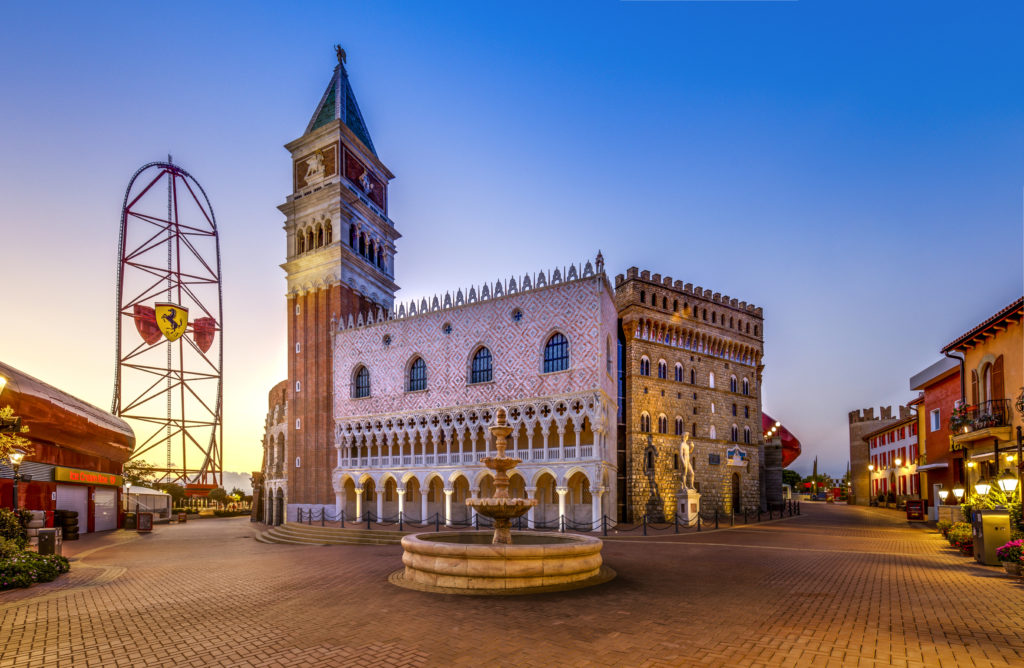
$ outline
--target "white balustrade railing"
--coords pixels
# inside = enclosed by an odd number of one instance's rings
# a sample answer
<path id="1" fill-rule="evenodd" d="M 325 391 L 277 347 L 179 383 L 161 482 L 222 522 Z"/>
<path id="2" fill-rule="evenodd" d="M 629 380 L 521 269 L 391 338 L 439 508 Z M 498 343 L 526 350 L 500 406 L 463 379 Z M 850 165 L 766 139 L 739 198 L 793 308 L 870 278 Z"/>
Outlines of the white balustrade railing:
<path id="1" fill-rule="evenodd" d="M 448 457 L 447 453 L 439 453 L 437 456 L 437 465 L 446 465 Z"/>
<path id="2" fill-rule="evenodd" d="M 475 463 L 476 459 L 475 453 L 471 452 L 467 453 L 462 453 L 462 463 Z"/>
<path id="3" fill-rule="evenodd" d="M 579 447 L 581 451 L 580 456 L 585 459 L 593 458 L 594 454 L 594 445 L 583 445 Z"/>
<path id="4" fill-rule="evenodd" d="M 531 461 L 544 461 L 544 450 L 541 448 L 533 448 L 532 451 Z"/>
<path id="5" fill-rule="evenodd" d="M 414 456 L 414 465 L 417 466 L 422 466 L 423 464 L 424 459 L 423 455 L 418 455 Z"/>
<path id="6" fill-rule="evenodd" d="M 426 455 L 426 464 L 427 466 L 431 466 L 435 465 L 435 455 Z"/>
<path id="7" fill-rule="evenodd" d="M 406 466 L 408 466 L 412 465 L 412 456 L 403 456 L 402 458 L 401 465 Z"/>
<path id="8" fill-rule="evenodd" d="M 477 464 L 482 456 L 493 456 L 493 453 L 472 451 L 447 453 L 369 457 L 341 457 L 339 466 L 343 468 L 376 468 L 424 466 L 456 466 L 462 464 Z M 508 453 L 524 462 L 534 462 L 583 459 L 592 459 L 596 456 L 594 444 L 570 445 L 561 447 L 537 448 L 522 448 L 513 450 Z"/>

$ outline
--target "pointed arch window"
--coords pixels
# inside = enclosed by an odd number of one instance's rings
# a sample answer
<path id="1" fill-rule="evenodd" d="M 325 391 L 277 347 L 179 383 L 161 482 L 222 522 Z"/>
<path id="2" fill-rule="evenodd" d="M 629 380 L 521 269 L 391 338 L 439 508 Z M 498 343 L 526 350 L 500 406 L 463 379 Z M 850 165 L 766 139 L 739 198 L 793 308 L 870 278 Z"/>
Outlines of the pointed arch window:
<path id="1" fill-rule="evenodd" d="M 325 242 L 324 230 L 322 226 L 318 226 L 317 231 L 317 247 L 323 247 Z"/>
<path id="2" fill-rule="evenodd" d="M 716 433 L 716 429 L 714 425 L 709 426 L 709 438 L 711 439 L 715 439 L 717 438 Z"/>
<path id="3" fill-rule="evenodd" d="M 493 373 L 491 351 L 486 347 L 480 347 L 474 354 L 472 361 L 470 382 L 474 383 L 491 382 Z"/>
<path id="4" fill-rule="evenodd" d="M 300 232 L 297 236 L 296 241 L 296 254 L 301 254 L 305 252 L 305 234 Z"/>
<path id="5" fill-rule="evenodd" d="M 640 375 L 646 376 L 650 376 L 650 360 L 645 356 L 640 359 Z"/>
<path id="6" fill-rule="evenodd" d="M 695 370 L 691 369 L 690 380 L 690 384 L 695 384 Z"/>
<path id="7" fill-rule="evenodd" d="M 658 433 L 664 434 L 668 434 L 668 424 L 667 417 L 663 414 L 658 416 Z"/>
<path id="8" fill-rule="evenodd" d="M 427 389 L 427 369 L 426 364 L 422 357 L 417 357 L 410 366 L 408 382 L 408 391 L 420 391 Z"/>
<path id="9" fill-rule="evenodd" d="M 713 389 L 715 388 L 715 379 L 714 374 L 713 372 L 709 372 L 709 387 Z"/>
<path id="10" fill-rule="evenodd" d="M 354 377 L 354 385 L 353 394 L 354 398 L 361 398 L 370 396 L 370 374 L 366 366 L 359 366 Z"/>
<path id="11" fill-rule="evenodd" d="M 749 395 L 749 383 L 748 379 L 744 378 L 742 381 L 742 394 L 745 395 Z"/>
<path id="12" fill-rule="evenodd" d="M 744 443 L 746 444 L 750 444 L 751 440 L 750 441 L 751 435 L 751 431 L 749 426 L 745 426 L 747 427 L 744 427 Z"/>
<path id="13" fill-rule="evenodd" d="M 651 419 L 649 413 L 643 412 L 640 417 L 640 431 L 645 433 L 651 431 Z"/>
<path id="14" fill-rule="evenodd" d="M 548 340 L 545 346 L 544 355 L 543 372 L 547 373 L 569 369 L 569 351 L 567 338 L 562 334 L 556 331 Z"/>
<path id="15" fill-rule="evenodd" d="M 658 379 L 667 379 L 667 363 L 663 360 L 659 360 L 658 365 Z"/>
<path id="16" fill-rule="evenodd" d="M 366 239 L 365 235 L 360 234 L 359 239 L 359 247 L 358 245 L 359 254 L 365 257 L 366 253 L 367 246 Z"/>
<path id="17" fill-rule="evenodd" d="M 734 393 L 738 391 L 737 383 L 737 379 L 734 375 L 730 377 L 730 391 Z"/>
<path id="18" fill-rule="evenodd" d="M 677 416 L 675 419 L 675 435 L 683 435 L 683 422 L 682 418 Z"/>
<path id="19" fill-rule="evenodd" d="M 327 222 L 325 229 L 325 244 L 331 244 L 333 240 L 333 228 L 331 223 Z"/>
<path id="20" fill-rule="evenodd" d="M 675 366 L 675 382 L 683 382 L 684 375 L 683 366 L 678 362 Z"/>
<path id="21" fill-rule="evenodd" d="M 734 424 L 731 428 L 731 434 L 730 434 L 732 442 L 738 442 L 739 436 L 738 427 Z"/>

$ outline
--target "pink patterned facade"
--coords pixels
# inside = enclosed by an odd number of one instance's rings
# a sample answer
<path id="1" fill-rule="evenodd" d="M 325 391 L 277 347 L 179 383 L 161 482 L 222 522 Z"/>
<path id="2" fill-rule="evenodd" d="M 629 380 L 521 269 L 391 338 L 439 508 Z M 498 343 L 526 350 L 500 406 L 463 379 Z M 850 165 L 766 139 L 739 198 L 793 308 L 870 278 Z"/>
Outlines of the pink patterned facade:
<path id="1" fill-rule="evenodd" d="M 596 272 L 592 264 L 500 282 L 397 309 L 393 314 L 338 324 L 334 340 L 334 410 L 338 464 L 333 476 L 337 510 L 350 517 L 368 512 L 388 518 L 400 512 L 411 522 L 438 514 L 448 523 L 472 520 L 472 511 L 463 504 L 468 495 L 489 494 L 490 478 L 478 461 L 494 450 L 487 429 L 498 407 L 506 410 L 514 430 L 510 438 L 514 455 L 523 460 L 512 480 L 513 490 L 542 501 L 528 520 L 537 524 L 560 521 L 599 526 L 601 516 L 614 510 L 617 318 L 613 295 L 599 255 Z M 544 346 L 558 333 L 568 340 L 569 360 L 567 369 L 544 373 Z M 483 345 L 491 351 L 493 375 L 489 382 L 470 383 L 472 358 Z M 426 389 L 409 391 L 411 364 L 421 358 L 426 364 Z M 356 397 L 356 373 L 363 367 L 369 371 L 369 396 Z"/>

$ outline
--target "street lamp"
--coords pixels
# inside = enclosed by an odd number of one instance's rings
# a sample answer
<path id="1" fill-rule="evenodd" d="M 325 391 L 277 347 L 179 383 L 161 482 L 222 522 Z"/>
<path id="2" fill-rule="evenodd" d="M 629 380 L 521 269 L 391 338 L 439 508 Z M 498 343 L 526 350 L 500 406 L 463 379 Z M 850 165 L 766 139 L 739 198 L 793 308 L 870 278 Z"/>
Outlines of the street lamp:
<path id="1" fill-rule="evenodd" d="M 1012 475 L 1008 469 L 1004 473 L 998 480 L 998 484 L 1002 491 L 1006 493 L 1011 494 L 1018 488 L 1018 481 L 1016 477 Z"/>
<path id="2" fill-rule="evenodd" d="M 900 458 L 896 458 L 894 461 L 894 463 L 897 468 L 901 467 L 902 463 L 902 459 Z"/>
<path id="3" fill-rule="evenodd" d="M 958 503 L 963 499 L 965 492 L 965 488 L 961 485 L 957 485 L 952 491 Z"/>
<path id="4" fill-rule="evenodd" d="M 943 488 L 938 491 L 938 495 L 942 504 L 945 505 L 950 492 Z"/>
<path id="5" fill-rule="evenodd" d="M 130 508 L 130 492 L 132 485 L 132 481 L 126 481 L 125 484 L 126 491 L 125 508 L 125 512 L 128 512 Z"/>
<path id="6" fill-rule="evenodd" d="M 980 480 L 979 482 L 974 485 L 975 490 L 979 495 L 984 496 L 988 494 L 991 488 L 991 484 L 984 480 Z"/>
<path id="7" fill-rule="evenodd" d="M 11 464 L 13 472 L 13 506 L 14 510 L 18 510 L 18 485 L 21 478 L 19 471 L 20 466 L 25 456 L 24 452 L 17 449 L 10 453 L 8 458 Z"/>

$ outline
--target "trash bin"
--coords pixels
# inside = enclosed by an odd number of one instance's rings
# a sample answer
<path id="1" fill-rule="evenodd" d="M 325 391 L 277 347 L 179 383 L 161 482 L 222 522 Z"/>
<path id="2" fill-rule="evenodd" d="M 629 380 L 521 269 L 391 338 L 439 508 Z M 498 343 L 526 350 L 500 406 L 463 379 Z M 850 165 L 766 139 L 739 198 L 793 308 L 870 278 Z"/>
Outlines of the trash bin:
<path id="1" fill-rule="evenodd" d="M 132 530 L 136 529 L 136 513 L 131 512 L 125 513 L 124 520 L 124 530 Z"/>
<path id="2" fill-rule="evenodd" d="M 996 553 L 997 549 L 1010 540 L 1009 512 L 1004 509 L 976 510 L 973 517 L 974 555 L 977 562 L 992 566 L 999 566 L 1000 562 Z"/>
<path id="3" fill-rule="evenodd" d="M 40 528 L 38 535 L 38 553 L 42 555 L 61 555 L 62 543 L 60 530 L 55 528 Z"/>

